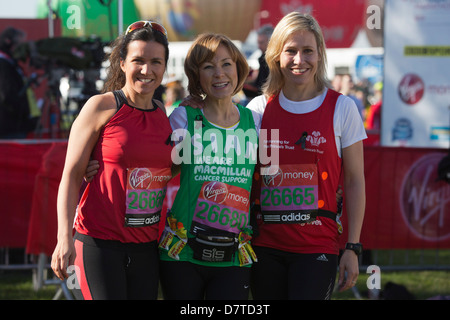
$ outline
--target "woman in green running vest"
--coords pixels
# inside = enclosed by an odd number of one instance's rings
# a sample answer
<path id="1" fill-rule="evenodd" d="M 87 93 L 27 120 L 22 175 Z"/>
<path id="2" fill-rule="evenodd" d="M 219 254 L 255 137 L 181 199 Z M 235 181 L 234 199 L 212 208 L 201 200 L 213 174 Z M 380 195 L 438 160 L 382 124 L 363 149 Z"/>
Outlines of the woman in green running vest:
<path id="1" fill-rule="evenodd" d="M 172 140 L 177 144 L 172 160 L 181 167 L 180 186 L 172 207 L 168 213 L 166 227 L 160 241 L 161 272 L 160 276 L 164 299 L 248 299 L 250 265 L 256 259 L 250 244 L 252 233 L 249 221 L 249 198 L 254 170 L 257 160 L 258 128 L 261 119 L 249 110 L 233 102 L 233 96 L 240 91 L 247 77 L 249 69 L 245 58 L 228 37 L 217 34 L 201 34 L 192 44 L 185 61 L 185 71 L 189 80 L 188 89 L 192 96 L 203 100 L 203 108 L 179 107 L 169 117 L 173 130 Z"/>

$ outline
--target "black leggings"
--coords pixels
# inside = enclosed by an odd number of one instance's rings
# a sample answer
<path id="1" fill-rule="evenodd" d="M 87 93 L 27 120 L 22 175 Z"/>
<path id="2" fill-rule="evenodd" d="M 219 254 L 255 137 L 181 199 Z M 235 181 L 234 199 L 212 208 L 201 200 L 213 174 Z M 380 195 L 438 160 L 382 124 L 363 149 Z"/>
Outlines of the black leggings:
<path id="1" fill-rule="evenodd" d="M 118 241 L 102 240 L 83 235 L 77 233 L 74 238 L 76 251 L 77 255 L 75 263 L 75 269 L 77 277 L 77 283 L 72 291 L 76 299 L 122 300 L 129 299 L 156 299 L 158 294 L 158 275 L 159 259 L 156 241 L 145 243 L 122 243 Z"/>
<path id="2" fill-rule="evenodd" d="M 259 262 L 253 264 L 251 279 L 251 289 L 254 300 L 329 300 L 333 291 L 337 271 L 338 255 L 316 253 L 318 254 L 301 254 L 282 251 L 270 248 L 253 246 Z"/>
<path id="3" fill-rule="evenodd" d="M 250 267 L 209 267 L 183 261 L 160 261 L 160 278 L 163 295 L 166 300 L 243 300 L 247 300 L 249 295 Z"/>

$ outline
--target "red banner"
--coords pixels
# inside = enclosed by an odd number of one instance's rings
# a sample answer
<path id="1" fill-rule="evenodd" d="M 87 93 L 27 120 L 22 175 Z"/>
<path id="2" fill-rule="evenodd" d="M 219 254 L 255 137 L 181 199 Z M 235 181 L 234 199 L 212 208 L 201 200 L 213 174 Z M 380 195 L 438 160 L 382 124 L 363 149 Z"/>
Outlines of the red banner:
<path id="1" fill-rule="evenodd" d="M 0 31 L 2 31 L 8 27 L 12 26 L 17 29 L 23 30 L 26 34 L 26 41 L 33 41 L 43 39 L 49 37 L 49 28 L 48 19 L 17 19 L 19 18 L 11 19 L 5 19 L 1 18 L 0 21 Z M 61 36 L 61 23 L 59 19 L 55 19 L 53 27 L 54 27 L 54 36 Z"/>
<path id="2" fill-rule="evenodd" d="M 45 253 L 50 256 L 56 246 L 57 224 L 57 212 L 56 208 L 57 198 L 57 193 L 63 169 L 67 147 L 67 143 L 62 142 L 58 143 L 51 143 L 42 157 L 41 166 L 34 180 L 34 189 L 31 199 L 31 208 L 28 228 L 26 251 L 33 254 Z"/>
<path id="3" fill-rule="evenodd" d="M 66 142 L 34 142 L 27 139 L 20 142 L 0 142 L 0 149 L 0 196 L 2 207 L 0 214 L 0 247 L 25 247 L 28 235 L 28 229 L 32 208 L 34 199 L 47 203 L 54 195 L 56 191 L 53 184 L 59 184 L 65 153 Z M 47 213 L 53 211 L 53 203 L 47 207 L 43 206 L 38 210 Z M 52 220 L 56 217 L 51 215 L 51 220 L 43 219 L 41 225 L 53 224 L 47 222 Z M 55 154 L 51 152 L 57 147 L 62 148 Z M 51 156 L 57 156 L 53 162 Z M 50 184 L 50 178 L 56 182 Z M 40 182 L 45 178 L 45 183 Z"/>
<path id="4" fill-rule="evenodd" d="M 283 16 L 293 11 L 310 14 L 315 17 L 321 27 L 327 48 L 346 48 L 350 47 L 358 34 L 359 30 L 363 27 L 363 21 L 365 20 L 367 5 L 366 0 L 354 0 L 350 1 L 346 0 L 281 0 L 276 1 L 270 0 L 262 0 L 260 16 L 260 25 L 269 24 L 275 26 Z"/>
<path id="5" fill-rule="evenodd" d="M 366 248 L 381 249 L 393 248 L 397 249 L 408 248 L 450 248 L 450 184 L 438 180 L 438 163 L 449 153 L 442 149 L 403 148 L 365 147 L 366 210 L 361 239 Z"/>
<path id="6" fill-rule="evenodd" d="M 443 149 L 389 148 L 375 146 L 365 146 L 366 210 L 361 239 L 366 249 L 433 248 L 450 248 L 450 184 L 437 180 L 437 165 L 448 153 Z M 0 142 L 0 151 L 3 156 L 0 159 L 0 202 L 3 206 L 0 212 L 0 247 L 26 247 L 28 253 L 35 254 L 44 253 L 50 256 L 56 243 L 56 195 L 63 167 L 67 143 L 54 141 L 33 143 L 24 139 L 24 143 L 12 142 Z M 168 191 L 163 210 L 171 204 L 178 189 L 179 179 L 175 179 L 168 184 Z M 344 225 L 343 243 L 346 239 L 346 222 L 344 209 L 343 221 Z"/>

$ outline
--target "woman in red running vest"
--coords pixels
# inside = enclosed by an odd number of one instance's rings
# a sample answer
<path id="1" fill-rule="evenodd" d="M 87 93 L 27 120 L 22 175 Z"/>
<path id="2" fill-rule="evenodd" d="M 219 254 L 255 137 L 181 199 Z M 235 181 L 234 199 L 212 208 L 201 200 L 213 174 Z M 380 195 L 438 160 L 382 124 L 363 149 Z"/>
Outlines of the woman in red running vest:
<path id="1" fill-rule="evenodd" d="M 266 52 L 266 59 L 271 72 L 263 90 L 264 94 L 252 100 L 247 107 L 263 115 L 260 134 L 260 156 L 267 155 L 267 162 L 262 156 L 260 175 L 252 194 L 255 198 L 256 217 L 259 233 L 252 241 L 259 261 L 253 265 L 251 287 L 254 299 L 330 299 L 334 286 L 338 264 L 339 238 L 342 228 L 336 194 L 342 180 L 348 221 L 348 243 L 340 259 L 338 288 L 345 290 L 355 285 L 358 275 L 358 255 L 361 251 L 360 236 L 365 207 L 365 191 L 363 165 L 363 148 L 362 141 L 367 136 L 356 106 L 351 99 L 332 90 L 326 78 L 326 56 L 324 39 L 317 21 L 311 16 L 293 12 L 284 17 L 275 28 Z"/>
<path id="2" fill-rule="evenodd" d="M 157 250 L 158 226 L 167 182 L 172 176 L 171 145 L 166 142 L 172 131 L 162 103 L 153 99 L 155 90 L 160 86 L 167 64 L 169 51 L 166 31 L 162 25 L 147 21 L 138 21 L 129 26 L 125 33 L 116 40 L 109 58 L 110 66 L 104 93 L 94 96 L 84 105 L 71 130 L 64 169 L 59 189 L 57 205 L 58 215 L 58 241 L 52 259 L 52 269 L 60 279 L 68 279 L 67 283 L 78 299 L 156 299 L 158 290 L 158 268 L 159 262 Z M 98 172 L 89 184 L 79 202 L 79 191 L 90 156 L 99 161 Z"/>

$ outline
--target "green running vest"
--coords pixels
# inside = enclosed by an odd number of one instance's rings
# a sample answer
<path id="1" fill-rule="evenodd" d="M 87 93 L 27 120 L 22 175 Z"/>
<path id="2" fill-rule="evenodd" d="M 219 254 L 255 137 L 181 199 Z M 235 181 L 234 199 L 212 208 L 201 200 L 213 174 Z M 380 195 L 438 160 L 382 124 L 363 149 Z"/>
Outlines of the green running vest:
<path id="1" fill-rule="evenodd" d="M 178 147 L 178 154 L 182 158 L 180 180 L 180 186 L 172 207 L 167 214 L 166 228 L 161 238 L 160 249 L 160 259 L 171 261 L 175 260 L 186 261 L 208 266 L 238 266 L 243 264 L 239 259 L 238 248 L 243 247 L 236 242 L 230 258 L 226 261 L 221 260 L 223 254 L 220 248 L 228 246 L 227 239 L 248 239 L 251 234 L 249 210 L 250 206 L 250 194 L 254 169 L 257 162 L 258 138 L 252 114 L 250 110 L 238 105 L 238 109 L 240 113 L 240 121 L 236 129 L 226 129 L 218 128 L 207 121 L 200 109 L 186 107 L 188 126 L 188 133 Z M 206 240 L 212 237 L 219 242 L 219 247 L 210 250 L 203 246 L 200 259 L 196 249 L 194 258 L 193 242 Z"/>

